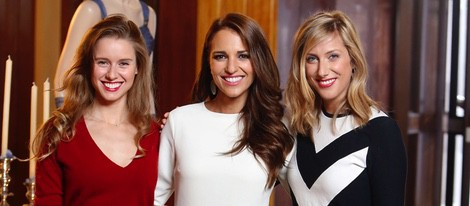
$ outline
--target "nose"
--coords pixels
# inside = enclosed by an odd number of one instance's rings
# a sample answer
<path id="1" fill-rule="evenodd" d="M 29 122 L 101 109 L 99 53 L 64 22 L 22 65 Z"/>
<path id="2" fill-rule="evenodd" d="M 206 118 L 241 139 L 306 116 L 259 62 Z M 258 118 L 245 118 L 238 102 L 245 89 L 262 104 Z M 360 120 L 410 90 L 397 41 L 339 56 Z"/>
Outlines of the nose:
<path id="1" fill-rule="evenodd" d="M 110 65 L 106 74 L 106 78 L 112 80 L 117 78 L 117 76 L 116 65 Z"/>
<path id="2" fill-rule="evenodd" d="M 320 61 L 318 64 L 317 72 L 318 76 L 323 77 L 323 78 L 328 76 L 330 70 L 330 66 L 328 61 Z"/>
<path id="3" fill-rule="evenodd" d="M 236 72 L 238 68 L 238 63 L 236 58 L 229 58 L 227 62 L 227 67 L 226 65 L 225 72 L 227 72 L 228 74 L 232 74 Z"/>

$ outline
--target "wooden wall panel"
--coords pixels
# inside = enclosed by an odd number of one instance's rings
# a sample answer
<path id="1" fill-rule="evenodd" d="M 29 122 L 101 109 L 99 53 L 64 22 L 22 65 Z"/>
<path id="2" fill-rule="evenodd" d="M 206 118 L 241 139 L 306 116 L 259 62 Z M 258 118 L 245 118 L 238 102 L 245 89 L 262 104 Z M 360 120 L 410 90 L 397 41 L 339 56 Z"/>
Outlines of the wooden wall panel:
<path id="1" fill-rule="evenodd" d="M 253 1 L 248 0 L 248 4 L 246 10 L 248 15 L 256 19 L 263 29 L 270 45 L 272 52 L 276 56 L 277 45 L 277 41 L 278 9 L 278 0 L 272 0 L 268 1 L 264 0 Z"/>
<path id="2" fill-rule="evenodd" d="M 235 1 L 231 0 L 198 0 L 197 25 L 197 38 L 196 47 L 197 69 L 196 74 L 200 69 L 202 52 L 202 48 L 207 31 L 214 20 L 228 13 L 233 12 L 241 13 L 249 16 L 259 23 L 263 30 L 273 53 L 276 57 L 277 23 L 277 0 L 239 0 Z"/>
<path id="3" fill-rule="evenodd" d="M 174 0 L 170 1 L 158 1 L 157 19 L 156 56 L 156 75 L 158 91 L 157 97 L 158 109 L 161 115 L 162 114 L 182 105 L 190 102 L 190 96 L 195 75 L 195 70 L 196 56 L 194 52 L 196 49 L 196 14 L 197 0 Z"/>
<path id="4" fill-rule="evenodd" d="M 34 23 L 35 7 L 35 1 L 27 0 L 0 0 L 0 68 L 0 102 L 1 108 L 0 112 L 3 117 L 4 80 L 5 76 L 5 62 L 10 54 L 13 62 L 12 71 L 11 94 L 10 99 L 9 128 L 8 147 L 16 157 L 24 159 L 28 157 L 30 107 L 30 90 L 34 75 L 34 33 L 35 27 Z M 16 160 L 11 163 L 9 175 L 11 176 L 9 187 L 9 191 L 15 194 L 7 198 L 7 202 L 11 205 L 21 205 L 27 202 L 25 195 L 26 189 L 23 183 L 28 176 L 28 163 Z"/>
<path id="5" fill-rule="evenodd" d="M 408 168 L 406 205 L 440 205 L 440 198 L 442 162 L 443 136 L 448 116 L 444 110 L 444 99 L 445 95 L 444 88 L 435 85 L 445 85 L 445 64 L 446 32 L 441 32 L 446 30 L 446 15 L 447 2 L 436 0 L 416 0 L 412 1 L 405 1 L 397 5 L 396 26 L 394 40 L 395 56 L 392 62 L 394 66 L 393 104 L 397 120 L 404 134 L 408 155 Z"/>

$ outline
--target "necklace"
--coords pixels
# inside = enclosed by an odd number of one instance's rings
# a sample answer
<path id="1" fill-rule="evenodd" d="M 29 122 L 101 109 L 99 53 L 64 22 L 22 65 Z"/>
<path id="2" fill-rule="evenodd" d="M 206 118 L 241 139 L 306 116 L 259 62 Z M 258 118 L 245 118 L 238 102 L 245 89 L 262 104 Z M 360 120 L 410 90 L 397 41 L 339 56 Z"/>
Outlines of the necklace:
<path id="1" fill-rule="evenodd" d="M 97 121 L 102 122 L 115 127 L 120 127 L 118 126 L 122 125 L 123 121 L 120 121 L 116 123 L 112 123 L 102 119 L 98 118 L 91 114 L 90 113 L 90 117 L 93 117 L 91 118 Z"/>

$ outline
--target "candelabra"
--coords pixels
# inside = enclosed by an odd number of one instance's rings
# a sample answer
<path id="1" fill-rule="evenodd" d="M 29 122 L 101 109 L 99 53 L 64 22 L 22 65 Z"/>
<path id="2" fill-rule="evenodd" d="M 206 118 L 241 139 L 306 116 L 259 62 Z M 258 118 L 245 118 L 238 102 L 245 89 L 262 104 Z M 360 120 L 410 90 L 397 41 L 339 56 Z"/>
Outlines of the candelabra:
<path id="1" fill-rule="evenodd" d="M 35 179 L 33 178 L 27 178 L 23 185 L 25 185 L 27 190 L 26 195 L 26 196 L 30 203 L 22 205 L 25 206 L 34 206 L 35 192 Z"/>
<path id="2" fill-rule="evenodd" d="M 10 168 L 10 162 L 17 158 L 15 158 L 11 153 L 4 156 L 0 157 L 1 162 L 0 165 L 1 166 L 0 170 L 0 174 L 1 190 L 1 194 L 2 198 L 1 199 L 0 206 L 9 206 L 7 199 L 8 196 L 13 196 L 13 193 L 9 192 L 8 188 L 11 178 L 9 174 Z"/>

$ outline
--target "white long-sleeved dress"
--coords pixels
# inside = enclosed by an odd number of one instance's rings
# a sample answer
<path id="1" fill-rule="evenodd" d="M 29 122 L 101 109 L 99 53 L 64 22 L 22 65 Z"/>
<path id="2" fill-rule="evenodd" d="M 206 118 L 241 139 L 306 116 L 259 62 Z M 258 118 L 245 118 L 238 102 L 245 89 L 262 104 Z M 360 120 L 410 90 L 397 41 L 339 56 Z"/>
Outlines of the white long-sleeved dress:
<path id="1" fill-rule="evenodd" d="M 269 205 L 269 200 L 273 187 L 265 188 L 268 176 L 266 168 L 261 159 L 255 159 L 253 153 L 246 149 L 238 154 L 226 155 L 222 154 L 231 150 L 238 139 L 243 128 L 242 122 L 239 121 L 240 114 L 223 114 L 210 111 L 206 108 L 204 103 L 197 103 L 176 108 L 171 111 L 161 135 L 159 159 L 159 171 L 155 194 L 154 205 L 164 205 L 173 192 L 175 192 L 175 206 L 265 206 Z"/>

